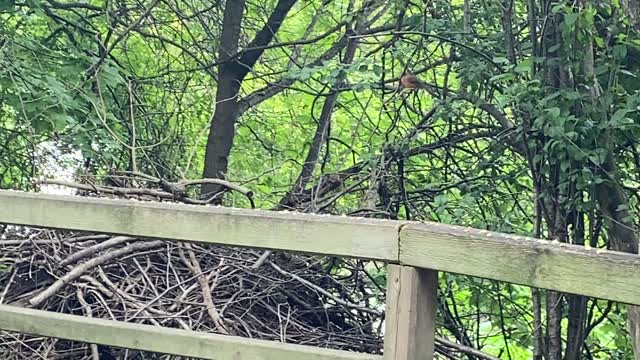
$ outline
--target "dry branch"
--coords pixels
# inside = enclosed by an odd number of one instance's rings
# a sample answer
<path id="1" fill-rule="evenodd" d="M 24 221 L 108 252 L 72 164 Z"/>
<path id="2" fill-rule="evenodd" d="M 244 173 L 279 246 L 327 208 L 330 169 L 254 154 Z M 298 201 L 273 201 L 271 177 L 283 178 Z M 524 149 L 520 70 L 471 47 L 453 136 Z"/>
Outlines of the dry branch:
<path id="1" fill-rule="evenodd" d="M 156 248 L 164 245 L 164 241 L 153 241 L 151 242 L 145 242 L 135 243 L 123 248 L 107 253 L 83 263 L 76 267 L 36 296 L 29 300 L 30 304 L 35 307 L 39 306 L 44 301 L 55 294 L 65 285 L 76 279 L 85 273 L 90 269 L 107 262 L 132 253 Z"/>
<path id="2" fill-rule="evenodd" d="M 224 334 L 229 334 L 225 327 L 224 322 L 220 314 L 217 310 L 212 298 L 212 289 L 209 285 L 207 277 L 203 273 L 199 263 L 189 243 L 179 244 L 180 257 L 185 264 L 197 278 L 198 282 L 200 285 L 207 312 L 214 323 L 217 331 Z M 188 260 L 184 254 L 183 247 L 186 248 L 190 258 Z M 219 266 L 220 270 L 225 270 L 222 267 L 223 260 L 221 260 Z"/>
<path id="3" fill-rule="evenodd" d="M 83 249 L 77 252 L 72 254 L 63 260 L 59 265 L 64 266 L 76 262 L 90 256 L 94 254 L 127 242 L 135 239 L 134 238 L 122 236 L 118 236 L 111 239 L 97 244 Z"/>

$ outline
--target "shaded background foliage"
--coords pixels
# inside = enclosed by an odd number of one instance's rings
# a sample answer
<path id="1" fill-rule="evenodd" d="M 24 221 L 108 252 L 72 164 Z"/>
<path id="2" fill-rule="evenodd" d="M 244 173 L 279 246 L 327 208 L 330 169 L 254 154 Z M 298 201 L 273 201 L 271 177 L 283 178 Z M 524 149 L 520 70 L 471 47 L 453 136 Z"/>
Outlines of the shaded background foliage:
<path id="1" fill-rule="evenodd" d="M 257 207 L 388 218 L 438 221 L 637 253 L 635 212 L 638 205 L 638 72 L 640 56 L 636 1 L 482 0 L 411 0 L 147 1 L 5 1 L 0 2 L 0 187 L 34 190 L 34 180 L 73 171 L 75 182 L 101 182 L 113 171 L 138 171 L 173 181 L 206 177 L 221 177 L 254 190 Z M 443 273 L 440 286 L 439 336 L 505 359 L 633 359 L 635 311 L 609 302 Z M 409 70 L 426 84 L 419 92 L 399 88 L 397 80 Z M 215 200 L 229 206 L 249 207 L 246 198 L 230 193 Z M 216 186 L 204 186 L 202 194 L 221 190 Z M 466 358 L 479 358 L 467 351 Z"/>

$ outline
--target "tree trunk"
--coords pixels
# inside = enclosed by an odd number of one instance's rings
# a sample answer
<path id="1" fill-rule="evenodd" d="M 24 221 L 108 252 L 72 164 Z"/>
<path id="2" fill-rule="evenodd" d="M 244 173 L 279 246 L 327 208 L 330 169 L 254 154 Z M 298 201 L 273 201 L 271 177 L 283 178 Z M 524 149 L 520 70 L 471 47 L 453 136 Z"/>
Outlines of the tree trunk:
<path id="1" fill-rule="evenodd" d="M 230 61 L 237 52 L 244 10 L 245 0 L 234 0 L 226 2 L 223 20 L 223 26 L 220 44 L 219 61 L 223 62 L 219 68 L 215 110 L 211 120 L 210 129 L 206 146 L 204 170 L 204 178 L 224 178 L 228 163 L 228 156 L 233 143 L 235 132 L 235 124 L 238 114 L 237 97 L 240 87 L 235 70 L 236 64 Z M 205 184 L 202 193 L 216 191 L 220 188 L 210 184 Z"/>
<path id="2" fill-rule="evenodd" d="M 533 327 L 534 325 L 533 334 L 534 349 L 533 352 L 533 360 L 543 360 L 544 352 L 543 326 L 542 319 L 541 292 L 536 288 L 532 288 L 531 291 L 532 298 L 533 320 Z"/>
<path id="3" fill-rule="evenodd" d="M 547 312 L 548 360 L 562 360 L 562 329 L 563 307 L 564 295 L 559 292 L 549 290 L 547 293 Z M 558 189 L 558 184 L 554 181 L 546 185 L 552 187 L 551 192 L 554 197 L 553 203 L 556 205 L 553 208 L 554 214 L 553 218 L 554 224 L 550 232 L 551 238 L 563 242 L 567 241 L 567 234 L 566 230 L 567 226 L 565 221 L 566 217 L 566 212 L 558 205 L 561 201 Z M 552 170 L 552 174 L 560 170 Z"/>
<path id="4" fill-rule="evenodd" d="M 516 61 L 514 39 L 512 25 L 513 11 L 513 0 L 503 0 L 501 4 L 501 18 L 505 39 L 505 46 L 508 58 L 513 65 Z"/>
<path id="5" fill-rule="evenodd" d="M 596 174 L 606 180 L 595 186 L 595 197 L 606 223 L 610 249 L 634 254 L 638 254 L 638 240 L 632 219 L 629 212 L 628 202 L 617 174 L 617 166 L 611 139 L 605 136 L 603 143 L 609 150 L 604 164 L 596 168 Z M 636 306 L 627 306 L 627 318 L 635 359 L 640 360 L 640 308 Z M 586 47 L 586 54 L 584 64 L 585 76 L 591 83 L 591 101 L 595 104 L 600 95 L 600 87 L 595 76 L 593 43 L 591 40 Z M 624 2 L 627 7 L 627 12 L 633 12 L 632 20 L 634 20 L 638 10 L 638 2 L 634 0 L 629 0 Z"/>
<path id="6" fill-rule="evenodd" d="M 547 291 L 547 338 L 548 349 L 547 351 L 549 360 L 562 360 L 562 355 L 561 321 L 562 319 L 562 294 L 555 291 Z"/>
<path id="7" fill-rule="evenodd" d="M 206 147 L 203 177 L 208 178 L 224 178 L 227 172 L 229 155 L 234 141 L 236 123 L 240 113 L 238 95 L 242 82 L 247 74 L 255 65 L 265 50 L 264 46 L 270 43 L 282 24 L 286 16 L 297 0 L 279 0 L 265 25 L 256 35 L 241 56 L 238 53 L 238 43 L 242 28 L 242 22 L 245 0 L 228 0 L 225 7 L 219 59 L 222 63 L 219 68 L 216 98 L 216 105 L 211 123 Z M 203 194 L 217 192 L 221 189 L 219 185 L 205 184 L 202 189 Z"/>
<path id="8" fill-rule="evenodd" d="M 585 334 L 587 322 L 587 297 L 581 295 L 567 294 L 565 295 L 568 305 L 568 318 L 567 341 L 565 356 L 565 360 L 580 360 L 581 358 L 585 338 Z M 574 244 L 579 245 L 585 245 L 584 213 L 576 211 L 574 225 Z"/>
<path id="9" fill-rule="evenodd" d="M 606 181 L 596 186 L 596 195 L 600 210 L 604 217 L 611 249 L 618 251 L 636 254 L 638 253 L 638 242 L 636 233 L 628 209 L 628 204 L 624 192 L 615 176 L 616 172 L 616 166 L 612 152 L 610 152 L 607 161 L 602 167 L 602 174 L 599 176 L 607 176 L 609 181 Z M 631 341 L 634 351 L 634 359 L 640 360 L 640 307 L 628 305 L 627 310 L 627 319 L 630 333 Z"/>
<path id="10" fill-rule="evenodd" d="M 633 26 L 637 29 L 639 24 L 638 18 L 640 11 L 640 1 L 636 0 L 622 0 L 621 3 L 627 15 L 630 19 Z"/>

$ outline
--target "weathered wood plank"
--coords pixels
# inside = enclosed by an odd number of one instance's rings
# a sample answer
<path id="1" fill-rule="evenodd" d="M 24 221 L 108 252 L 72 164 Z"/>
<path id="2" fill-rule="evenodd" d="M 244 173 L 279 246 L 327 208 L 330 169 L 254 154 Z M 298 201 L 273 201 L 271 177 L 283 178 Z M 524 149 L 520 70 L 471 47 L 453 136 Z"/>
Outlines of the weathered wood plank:
<path id="1" fill-rule="evenodd" d="M 322 360 L 380 360 L 381 356 L 340 351 L 307 346 L 287 344 L 273 341 L 265 341 L 183 330 L 85 317 L 3 305 L 0 305 L 0 329 L 40 336 L 45 336 L 112 346 L 206 359 L 225 360 L 285 360 L 289 359 Z"/>
<path id="2" fill-rule="evenodd" d="M 437 301 L 438 278 L 437 271 L 396 265 L 389 265 L 387 279 L 387 297 L 385 325 L 384 360 L 430 360 L 434 358 L 434 340 L 435 336 Z"/>
<path id="3" fill-rule="evenodd" d="M 455 226 L 432 223 L 404 225 L 400 232 L 400 264 L 414 266 L 486 278 L 535 287 L 555 290 L 640 305 L 640 256 L 630 254 L 583 248 L 584 247 Z"/>
<path id="4" fill-rule="evenodd" d="M 398 256 L 397 241 L 400 222 L 333 216 L 252 210 L 137 201 L 37 194 L 11 191 L 0 191 L 0 223 L 4 223 L 100 232 L 152 238 L 159 238 L 237 246 L 304 252 L 392 261 L 397 261 Z"/>
<path id="5" fill-rule="evenodd" d="M 431 223 L 426 224 L 329 216 L 145 202 L 46 195 L 7 191 L 0 191 L 0 222 L 44 227 L 61 228 L 156 238 L 323 254 L 383 260 L 389 262 L 492 279 L 636 304 L 640 304 L 640 262 L 640 256 L 636 255 L 585 249 L 581 247 L 467 228 Z"/>

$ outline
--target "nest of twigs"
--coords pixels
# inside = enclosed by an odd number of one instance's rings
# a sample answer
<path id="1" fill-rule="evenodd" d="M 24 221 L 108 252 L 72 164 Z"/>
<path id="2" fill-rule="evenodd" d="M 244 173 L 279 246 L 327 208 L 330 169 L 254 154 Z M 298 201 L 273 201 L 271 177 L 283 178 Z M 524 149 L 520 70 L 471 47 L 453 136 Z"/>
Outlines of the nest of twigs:
<path id="1" fill-rule="evenodd" d="M 380 330 L 382 291 L 372 294 L 370 290 L 371 281 L 364 272 L 362 261 L 340 261 L 341 276 L 329 274 L 337 267 L 328 259 L 275 253 L 257 269 L 253 266 L 261 255 L 261 251 L 114 236 L 78 234 L 46 230 L 13 228 L 8 230 L 0 241 L 1 253 L 0 297 L 1 303 L 35 307 L 51 311 L 206 332 L 224 333 L 246 337 L 373 353 L 381 352 Z M 33 359 L 42 358 L 97 359 L 122 358 L 155 358 L 151 355 L 136 351 L 99 347 L 53 339 L 36 338 L 4 332 L 0 338 L 0 354 L 3 359 Z"/>
<path id="2" fill-rule="evenodd" d="M 78 233 L 7 226 L 3 230 L 0 240 L 0 303 L 93 317 L 253 338 L 378 354 L 382 351 L 382 322 L 384 298 L 384 272 L 377 268 L 378 264 L 356 260 L 277 253 L 269 254 L 256 250 L 97 234 Z M 0 333 L 0 359 L 175 359 L 179 357 L 4 332 Z M 167 201 L 195 202 L 182 194 L 170 194 L 165 189 L 155 190 L 58 183 L 91 192 L 93 196 L 122 196 L 141 195 Z"/>

